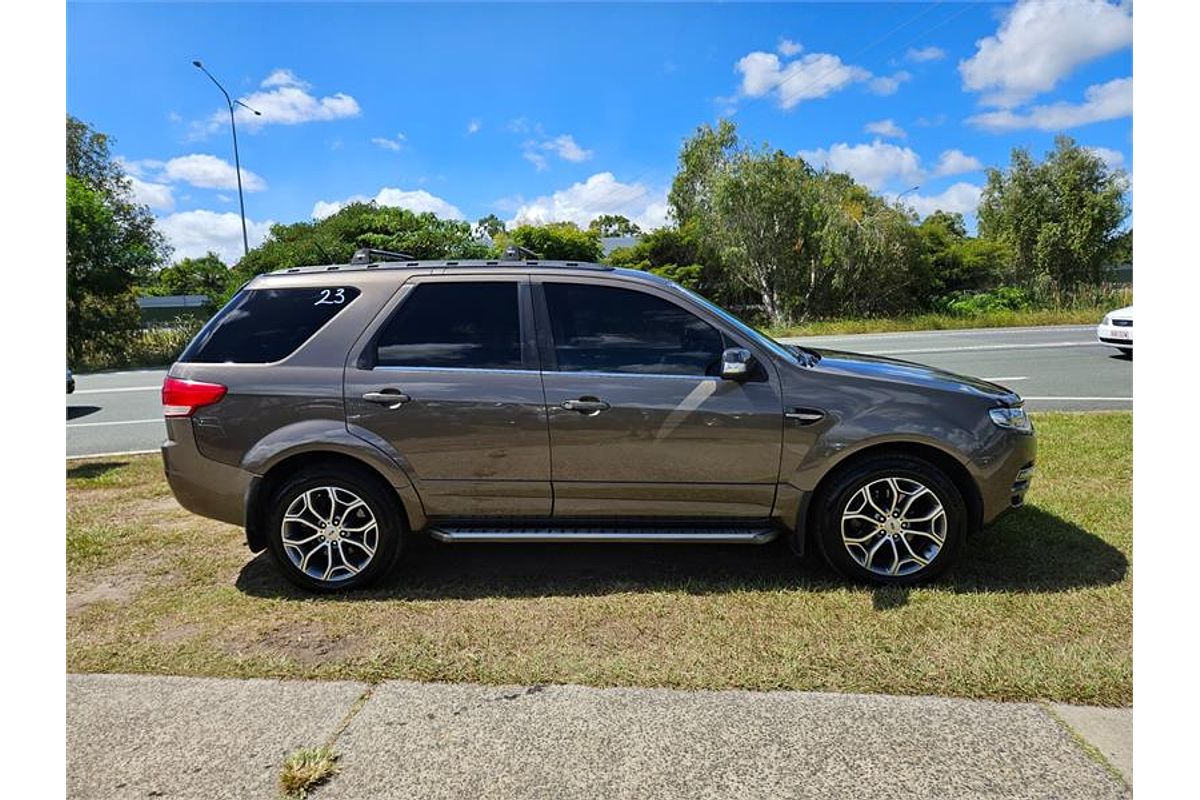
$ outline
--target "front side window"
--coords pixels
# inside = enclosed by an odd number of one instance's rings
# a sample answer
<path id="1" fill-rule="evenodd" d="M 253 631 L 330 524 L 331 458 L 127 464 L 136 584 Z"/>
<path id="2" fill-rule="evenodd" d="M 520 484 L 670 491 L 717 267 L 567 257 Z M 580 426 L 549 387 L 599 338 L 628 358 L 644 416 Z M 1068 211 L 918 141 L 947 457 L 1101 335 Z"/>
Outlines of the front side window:
<path id="1" fill-rule="evenodd" d="M 271 288 L 244 290 L 238 293 L 200 332 L 180 357 L 180 362 L 203 363 L 272 363 L 289 356 L 346 307 L 360 294 L 357 288 L 344 286 L 323 288 Z"/>
<path id="2" fill-rule="evenodd" d="M 702 376 L 719 374 L 724 341 L 721 333 L 705 321 L 671 302 L 641 291 L 591 284 L 544 283 L 544 291 L 548 308 L 558 370 Z"/>
<path id="3" fill-rule="evenodd" d="M 376 365 L 381 366 L 427 367 L 474 369 L 523 369 L 517 284 L 513 282 L 439 282 L 421 283 L 408 295 L 381 333 L 376 346 Z"/>

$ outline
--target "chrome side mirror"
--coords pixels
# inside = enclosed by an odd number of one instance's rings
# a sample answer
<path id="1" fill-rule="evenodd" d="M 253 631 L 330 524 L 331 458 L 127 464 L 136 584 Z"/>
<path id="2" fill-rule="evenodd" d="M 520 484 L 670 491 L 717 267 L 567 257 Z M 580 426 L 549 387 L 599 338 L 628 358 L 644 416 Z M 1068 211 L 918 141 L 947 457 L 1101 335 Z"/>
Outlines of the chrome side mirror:
<path id="1" fill-rule="evenodd" d="M 729 380 L 744 380 L 751 375 L 755 362 L 753 355 L 748 349 L 735 347 L 724 350 L 722 355 L 721 378 Z"/>

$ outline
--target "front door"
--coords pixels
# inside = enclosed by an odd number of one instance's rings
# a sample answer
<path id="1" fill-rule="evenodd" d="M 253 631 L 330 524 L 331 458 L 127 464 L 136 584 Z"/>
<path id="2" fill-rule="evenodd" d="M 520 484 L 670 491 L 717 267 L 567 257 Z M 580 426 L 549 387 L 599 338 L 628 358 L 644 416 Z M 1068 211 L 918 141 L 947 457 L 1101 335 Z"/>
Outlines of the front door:
<path id="1" fill-rule="evenodd" d="M 743 345 L 663 292 L 606 283 L 603 279 L 536 279 L 540 344 L 542 349 L 553 468 L 554 514 L 558 517 L 602 517 L 606 516 L 767 518 L 772 510 L 780 461 L 783 417 L 778 381 L 768 370 L 743 383 L 718 377 L 723 348 Z"/>
<path id="2" fill-rule="evenodd" d="M 401 455 L 430 517 L 549 516 L 551 512 L 550 462 L 543 389 L 533 342 L 528 280 L 521 276 L 462 276 L 417 276 L 405 285 L 368 339 L 361 358 L 347 366 L 344 388 L 348 426 L 384 439 Z"/>

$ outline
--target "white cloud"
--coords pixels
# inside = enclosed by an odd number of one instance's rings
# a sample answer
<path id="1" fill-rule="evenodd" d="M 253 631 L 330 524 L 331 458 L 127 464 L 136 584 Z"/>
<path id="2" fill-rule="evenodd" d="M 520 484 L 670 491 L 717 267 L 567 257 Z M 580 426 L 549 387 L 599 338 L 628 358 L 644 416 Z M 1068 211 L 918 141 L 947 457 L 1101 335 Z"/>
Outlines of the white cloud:
<path id="1" fill-rule="evenodd" d="M 289 86 L 304 89 L 311 88 L 311 84 L 301 80 L 291 70 L 279 68 L 275 70 L 265 79 L 259 84 L 263 88 L 272 88 L 284 86 Z"/>
<path id="2" fill-rule="evenodd" d="M 237 106 L 235 112 L 238 125 L 254 131 L 271 124 L 292 125 L 315 121 L 326 121 L 358 116 L 362 111 L 355 98 L 343 92 L 318 98 L 309 92 L 311 85 L 298 77 L 289 69 L 275 69 L 260 85 L 260 90 L 237 99 L 261 113 L 257 115 L 245 107 Z M 221 109 L 212 113 L 208 119 L 191 123 L 190 139 L 201 139 L 224 128 L 228 123 L 228 111 Z"/>
<path id="3" fill-rule="evenodd" d="M 998 132 L 1032 128 L 1047 131 L 1057 131 L 1132 115 L 1133 111 L 1133 78 L 1114 79 L 1104 84 L 1092 85 L 1086 89 L 1084 103 L 1059 102 L 1051 104 L 1034 106 L 1025 111 L 1014 111 L 1006 109 L 978 114 L 967 119 L 968 123 L 992 132 Z"/>
<path id="4" fill-rule="evenodd" d="M 173 209 L 175 203 L 172 188 L 165 184 L 144 181 L 130 174 L 128 178 L 134 198 L 137 203 L 146 205 L 153 209 L 168 210 Z"/>
<path id="5" fill-rule="evenodd" d="M 906 58 L 912 62 L 921 63 L 944 59 L 946 55 L 945 51 L 938 47 L 934 46 L 928 46 L 923 48 L 909 48 L 906 53 Z"/>
<path id="6" fill-rule="evenodd" d="M 604 214 L 617 214 L 624 215 L 646 230 L 666 224 L 668 207 L 665 190 L 654 190 L 641 183 L 628 184 L 617 181 L 611 172 L 593 174 L 585 181 L 555 192 L 520 204 L 509 225 L 528 224 L 544 224 L 549 222 L 570 221 L 584 228 L 597 216 Z"/>
<path id="7" fill-rule="evenodd" d="M 894 138 L 906 138 L 906 132 L 896 124 L 891 118 L 867 123 L 864 129 L 867 132 L 882 136 Z"/>
<path id="8" fill-rule="evenodd" d="M 566 161 L 578 163 L 588 160 L 594 155 L 594 151 L 583 148 L 577 144 L 572 136 L 567 133 L 554 137 L 525 141 L 522 146 L 522 157 L 531 162 L 539 172 L 549 168 L 549 160 L 544 153 L 551 153 Z M 538 124 L 535 129 L 540 136 L 543 131 Z"/>
<path id="9" fill-rule="evenodd" d="M 319 201 L 313 206 L 312 217 L 316 219 L 322 219 L 334 213 L 350 203 L 375 201 L 378 205 L 404 208 L 417 213 L 432 212 L 442 219 L 464 219 L 462 212 L 456 207 L 443 199 L 423 190 L 407 190 L 391 187 L 384 187 L 372 198 L 362 195 L 356 195 L 343 200 L 331 201 Z"/>
<path id="10" fill-rule="evenodd" d="M 239 214 L 231 212 L 220 213 L 207 210 L 193 210 L 175 213 L 157 220 L 157 225 L 174 249 L 173 258 L 201 257 L 211 250 L 217 253 L 226 264 L 233 264 L 243 256 L 243 245 L 241 221 Z M 265 239 L 274 223 L 270 221 L 257 222 L 247 219 L 247 235 L 250 247 L 255 247 Z"/>
<path id="11" fill-rule="evenodd" d="M 574 140 L 572 136 L 563 134 L 542 144 L 543 149 L 547 149 L 555 153 L 562 159 L 576 163 L 591 159 L 593 151 L 581 148 Z"/>
<path id="12" fill-rule="evenodd" d="M 777 49 L 779 53 L 786 57 L 791 57 L 799 54 L 803 49 L 802 45 L 789 39 L 785 38 L 780 40 Z"/>
<path id="13" fill-rule="evenodd" d="M 1110 170 L 1121 168 L 1124 166 L 1124 154 L 1120 151 L 1114 149 L 1096 146 L 1092 146 L 1084 148 L 1091 153 L 1102 160 Z"/>
<path id="14" fill-rule="evenodd" d="M 403 133 L 397 133 L 394 138 L 376 137 L 371 138 L 371 143 L 382 148 L 395 152 L 400 151 L 406 138 Z"/>
<path id="15" fill-rule="evenodd" d="M 900 202 L 911 207 L 922 217 L 938 210 L 969 215 L 975 214 L 982 191 L 980 186 L 964 182 L 958 182 L 936 195 L 906 194 Z"/>
<path id="16" fill-rule="evenodd" d="M 937 177 L 966 173 L 983 170 L 983 165 L 977 157 L 967 155 L 958 149 L 951 149 L 942 152 L 933 173 Z"/>
<path id="17" fill-rule="evenodd" d="M 830 171 L 848 173 L 857 181 L 874 190 L 879 190 L 893 180 L 901 179 L 907 182 L 920 181 L 922 174 L 919 156 L 910 148 L 902 147 L 876 139 L 870 144 L 851 145 L 847 143 L 834 144 L 827 149 L 821 148 L 814 150 L 800 151 L 799 155 L 807 162 L 817 167 L 827 167 Z"/>
<path id="18" fill-rule="evenodd" d="M 522 153 L 522 157 L 532 163 L 538 172 L 543 171 L 548 169 L 548 159 L 540 153 L 534 150 L 526 150 Z"/>
<path id="19" fill-rule="evenodd" d="M 482 125 L 481 121 L 477 119 L 472 119 L 468 122 L 467 129 L 467 134 L 475 134 L 481 129 Z"/>
<path id="20" fill-rule="evenodd" d="M 1130 3 L 1113 4 L 1102 0 L 1057 0 L 1050 2 L 1023 0 L 1008 12 L 996 34 L 977 41 L 976 55 L 958 64 L 964 88 L 970 91 L 989 91 L 984 103 L 1004 107 L 1012 107 L 1050 89 L 1081 65 L 1132 45 L 1132 8 Z"/>
<path id="21" fill-rule="evenodd" d="M 867 86 L 874 94 L 885 96 L 894 94 L 899 88 L 902 83 L 910 80 L 912 76 L 909 72 L 901 70 L 890 76 L 879 76 L 871 79 Z"/>
<path id="22" fill-rule="evenodd" d="M 773 92 L 780 106 L 788 110 L 802 101 L 821 98 L 847 87 L 852 83 L 871 79 L 871 73 L 860 67 L 843 63 L 838 56 L 825 53 L 811 53 L 784 64 L 775 53 L 756 51 L 745 56 L 735 64 L 735 69 L 742 77 L 740 90 L 743 95 L 751 97 L 762 97 Z"/>
<path id="23" fill-rule="evenodd" d="M 168 182 L 185 182 L 200 188 L 223 189 L 237 189 L 237 172 L 232 164 L 220 158 L 206 154 L 192 154 L 171 159 L 162 164 L 159 179 Z M 266 182 L 258 175 L 243 168 L 241 174 L 244 191 L 251 192 L 261 191 L 267 188 Z"/>

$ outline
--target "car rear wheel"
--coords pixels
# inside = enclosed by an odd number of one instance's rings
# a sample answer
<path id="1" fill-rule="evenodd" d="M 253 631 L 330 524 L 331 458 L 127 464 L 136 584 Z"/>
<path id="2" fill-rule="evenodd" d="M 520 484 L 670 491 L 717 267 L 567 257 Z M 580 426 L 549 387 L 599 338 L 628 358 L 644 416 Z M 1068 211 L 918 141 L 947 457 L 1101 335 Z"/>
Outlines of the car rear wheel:
<path id="1" fill-rule="evenodd" d="M 858 462 L 837 475 L 816 501 L 817 543 L 827 562 L 841 574 L 854 580 L 885 585 L 909 585 L 937 577 L 956 561 L 967 530 L 967 509 L 960 493 L 951 479 L 935 466 L 923 460 L 905 456 L 880 456 Z"/>
<path id="2" fill-rule="evenodd" d="M 363 588 L 389 572 L 399 556 L 405 525 L 394 491 L 381 480 L 367 473 L 338 467 L 305 469 L 287 480 L 272 495 L 268 539 L 269 548 L 286 579 L 305 589 L 327 592 Z"/>

